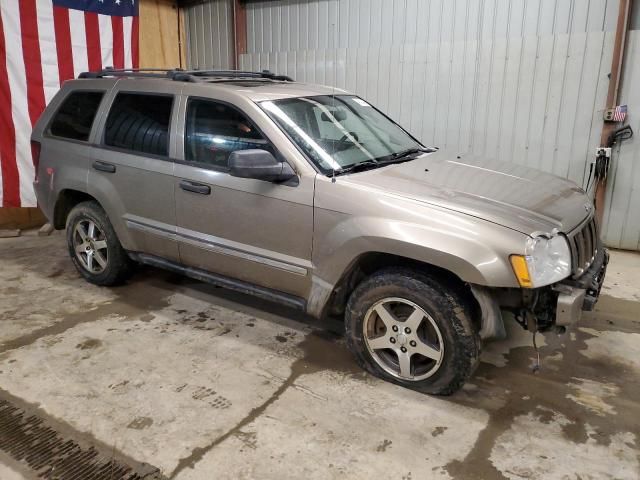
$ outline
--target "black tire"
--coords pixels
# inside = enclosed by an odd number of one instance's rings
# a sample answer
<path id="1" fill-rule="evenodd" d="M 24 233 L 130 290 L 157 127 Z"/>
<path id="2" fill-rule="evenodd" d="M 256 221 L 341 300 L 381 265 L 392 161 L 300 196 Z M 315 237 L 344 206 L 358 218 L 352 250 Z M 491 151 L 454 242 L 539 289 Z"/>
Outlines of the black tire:
<path id="1" fill-rule="evenodd" d="M 104 210 L 96 201 L 85 201 L 75 206 L 68 215 L 66 223 L 66 236 L 70 256 L 78 272 L 90 283 L 101 286 L 113 286 L 122 284 L 131 276 L 133 269 L 133 263 L 122 246 Z M 74 239 L 76 228 L 82 222 L 93 222 L 101 233 L 101 238 L 106 241 L 106 259 L 106 266 L 99 272 L 90 271 L 76 253 L 76 247 Z"/>
<path id="2" fill-rule="evenodd" d="M 350 296 L 346 309 L 345 324 L 347 345 L 354 354 L 359 365 L 372 374 L 383 379 L 402 386 L 425 393 L 443 395 L 449 395 L 460 389 L 478 366 L 481 343 L 477 326 L 473 323 L 471 306 L 462 293 L 460 288 L 411 269 L 394 268 L 379 271 L 360 283 Z M 440 336 L 444 345 L 439 362 L 418 356 L 417 360 L 424 360 L 433 371 L 428 378 L 414 380 L 401 378 L 398 371 L 395 376 L 380 366 L 380 354 L 377 362 L 366 343 L 364 328 L 365 317 L 375 305 L 392 298 L 407 300 L 428 314 L 439 330 Z M 399 352 L 392 350 L 374 350 L 385 352 L 386 358 L 398 358 L 398 370 L 400 365 Z M 393 339 L 395 349 L 401 340 L 405 344 L 406 339 L 403 334 L 402 339 Z M 409 371 L 413 371 L 417 368 L 411 365 L 415 356 L 411 356 Z M 380 338 L 387 337 L 387 329 Z M 427 327 L 436 330 L 430 322 Z"/>

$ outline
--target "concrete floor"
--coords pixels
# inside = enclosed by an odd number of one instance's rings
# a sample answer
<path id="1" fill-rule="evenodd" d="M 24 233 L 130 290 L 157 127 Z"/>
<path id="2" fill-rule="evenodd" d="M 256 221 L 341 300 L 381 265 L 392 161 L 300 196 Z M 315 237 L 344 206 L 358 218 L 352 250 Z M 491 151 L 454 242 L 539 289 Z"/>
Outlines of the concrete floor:
<path id="1" fill-rule="evenodd" d="M 112 289 L 94 287 L 80 279 L 67 256 L 63 235 L 58 232 L 46 239 L 35 236 L 0 240 L 0 396 L 29 404 L 73 433 L 112 447 L 132 459 L 157 466 L 167 477 L 179 479 L 391 478 L 518 479 L 640 479 L 640 254 L 614 252 L 600 304 L 576 328 L 561 337 L 547 335 L 541 339 L 542 370 L 535 375 L 530 369 L 534 357 L 530 334 L 509 323 L 510 339 L 485 345 L 480 369 L 462 391 L 450 398 L 430 397 L 388 384 L 363 373 L 355 366 L 339 335 L 340 325 L 320 325 L 290 310 L 153 269 L 142 269 L 127 286 Z M 24 467 L 0 452 L 0 479 L 31 478 Z"/>

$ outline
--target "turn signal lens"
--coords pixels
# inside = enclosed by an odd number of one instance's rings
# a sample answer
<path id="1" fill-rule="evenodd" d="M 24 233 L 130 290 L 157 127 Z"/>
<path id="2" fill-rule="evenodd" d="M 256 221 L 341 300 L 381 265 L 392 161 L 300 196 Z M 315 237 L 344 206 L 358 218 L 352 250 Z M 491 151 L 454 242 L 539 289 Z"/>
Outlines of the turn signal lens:
<path id="1" fill-rule="evenodd" d="M 510 260 L 516 277 L 521 287 L 526 288 L 530 288 L 533 286 L 525 256 L 519 255 L 511 255 Z"/>

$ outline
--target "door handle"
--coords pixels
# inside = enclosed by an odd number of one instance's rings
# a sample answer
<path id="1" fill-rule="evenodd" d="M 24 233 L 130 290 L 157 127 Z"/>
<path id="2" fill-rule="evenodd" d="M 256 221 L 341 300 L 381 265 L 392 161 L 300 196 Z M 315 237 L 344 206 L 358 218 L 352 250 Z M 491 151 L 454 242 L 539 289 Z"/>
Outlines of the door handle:
<path id="1" fill-rule="evenodd" d="M 193 182 L 185 180 L 181 180 L 179 185 L 181 189 L 194 193 L 205 195 L 209 195 L 211 192 L 211 187 L 207 185 Z"/>
<path id="2" fill-rule="evenodd" d="M 99 161 L 95 161 L 92 166 L 96 170 L 108 173 L 115 173 L 116 171 L 116 166 L 112 164 Z"/>

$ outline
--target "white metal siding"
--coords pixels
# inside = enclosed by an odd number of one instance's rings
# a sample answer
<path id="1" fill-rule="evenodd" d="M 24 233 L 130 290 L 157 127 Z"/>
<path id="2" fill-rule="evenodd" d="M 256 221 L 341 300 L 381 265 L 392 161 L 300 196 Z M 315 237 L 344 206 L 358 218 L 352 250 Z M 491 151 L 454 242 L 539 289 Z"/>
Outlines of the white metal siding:
<path id="1" fill-rule="evenodd" d="M 269 69 L 290 75 L 300 81 L 335 85 L 358 93 L 388 113 L 426 143 L 468 151 L 553 172 L 582 184 L 602 127 L 602 109 L 605 102 L 618 4 L 617 0 L 317 0 L 308 2 L 288 1 L 248 2 L 248 53 L 241 56 L 241 68 Z"/>
<path id="2" fill-rule="evenodd" d="M 629 32 L 627 47 L 627 60 L 623 69 L 620 103 L 629 105 L 628 123 L 633 128 L 635 136 L 631 139 L 623 142 L 614 149 L 607 198 L 604 227 L 605 236 L 604 240 L 608 245 L 626 249 L 640 250 L 640 92 L 640 29 Z"/>
<path id="3" fill-rule="evenodd" d="M 309 2 L 287 1 L 248 2 L 248 53 L 241 56 L 241 68 L 269 69 L 290 75 L 300 81 L 333 85 L 358 93 L 389 114 L 426 143 L 468 151 L 551 171 L 582 184 L 586 168 L 601 131 L 601 110 L 605 102 L 618 2 L 614 0 L 430 0 L 318 0 Z"/>
<path id="4" fill-rule="evenodd" d="M 234 48 L 233 43 L 233 22 L 232 0 L 209 0 L 209 1 L 185 8 L 185 23 L 187 32 L 187 67 L 195 69 L 228 69 L 233 67 Z"/>
<path id="5" fill-rule="evenodd" d="M 584 184 L 602 128 L 602 111 L 606 98 L 619 0 L 268 0 L 247 2 L 247 54 L 241 55 L 241 68 L 255 70 L 268 69 L 294 77 L 298 81 L 334 85 L 358 93 L 389 114 L 426 143 L 484 155 L 552 172 Z M 609 183 L 604 233 L 608 245 L 640 249 L 640 190 L 633 185 L 640 185 L 640 141 L 633 140 L 622 146 Z M 201 48 L 199 38 L 207 38 L 201 43 L 222 44 L 221 34 L 206 35 L 207 26 L 198 21 L 199 15 L 190 16 L 190 46 L 191 66 L 220 66 Z M 640 134 L 633 106 L 640 105 L 640 89 L 631 87 L 640 83 L 640 61 L 629 60 L 621 93 Z M 632 32 L 628 59 L 639 59 L 640 53 L 637 32 Z"/>

